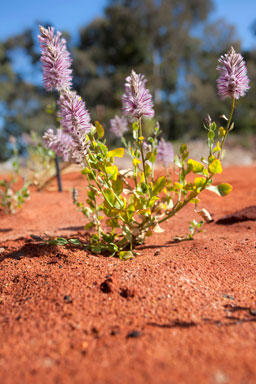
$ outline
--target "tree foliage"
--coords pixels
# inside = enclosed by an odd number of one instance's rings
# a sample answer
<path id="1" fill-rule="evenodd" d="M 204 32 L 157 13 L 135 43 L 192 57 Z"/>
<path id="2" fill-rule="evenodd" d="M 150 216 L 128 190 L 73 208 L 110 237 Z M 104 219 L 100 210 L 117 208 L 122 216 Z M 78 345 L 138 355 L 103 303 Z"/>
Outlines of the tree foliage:
<path id="1" fill-rule="evenodd" d="M 102 122 L 106 128 L 114 114 L 120 114 L 124 80 L 132 68 L 138 73 L 145 74 L 154 93 L 156 116 L 167 139 L 176 139 L 184 135 L 191 137 L 200 135 L 202 113 L 216 114 L 220 109 L 220 101 L 216 91 L 216 72 L 217 58 L 232 45 L 239 51 L 240 43 L 236 36 L 235 30 L 226 20 L 210 21 L 209 16 L 213 8 L 213 0 L 109 0 L 103 16 L 94 20 L 89 24 L 80 29 L 78 42 L 70 44 L 73 57 L 74 87 L 85 100 L 93 118 Z M 35 131 L 40 132 L 55 124 L 53 116 L 45 115 L 45 108 L 53 99 L 41 88 L 40 75 L 39 52 L 36 29 L 32 28 L 26 30 L 21 34 L 0 42 L 0 111 L 1 115 L 0 124 L 0 161 L 9 156 L 7 142 L 9 135 L 19 136 L 24 132 Z M 252 83 L 248 97 L 241 102 L 236 127 L 237 132 L 254 130 L 256 122 L 254 103 L 256 90 Z M 247 61 L 249 78 L 256 78 L 256 51 L 241 52 Z M 31 72 L 29 78 L 17 59 L 26 56 Z M 65 37 L 69 39 L 67 32 Z"/>

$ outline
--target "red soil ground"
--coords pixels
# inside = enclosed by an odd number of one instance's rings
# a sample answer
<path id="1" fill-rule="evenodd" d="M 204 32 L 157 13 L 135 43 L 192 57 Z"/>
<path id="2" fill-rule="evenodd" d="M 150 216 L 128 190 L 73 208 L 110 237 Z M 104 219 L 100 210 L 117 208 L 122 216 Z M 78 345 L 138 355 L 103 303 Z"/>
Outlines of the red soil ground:
<path id="1" fill-rule="evenodd" d="M 256 203 L 256 166 L 228 168 L 217 179 L 233 184 L 233 192 L 228 196 L 221 198 L 209 192 L 203 192 L 201 207 L 208 208 L 215 222 L 205 225 L 206 232 L 197 235 L 196 240 L 179 243 L 171 242 L 174 235 L 186 235 L 189 221 L 195 216 L 190 206 L 164 225 L 165 233 L 156 234 L 140 247 L 140 256 L 133 260 L 125 262 L 118 259 L 92 255 L 82 250 L 39 245 L 28 236 L 32 233 L 38 235 L 42 234 L 82 236 L 85 219 L 73 206 L 69 189 L 79 184 L 81 192 L 83 180 L 79 174 L 64 175 L 65 192 L 59 193 L 55 191 L 33 192 L 30 200 L 18 214 L 11 216 L 0 215 L 0 384 L 75 383 L 116 384 L 145 383 L 164 384 L 169 383 L 210 384 L 241 383 L 245 384 L 256 383 L 256 223 L 251 215 L 250 220 L 227 225 L 217 225 L 216 221 L 226 215 Z"/>

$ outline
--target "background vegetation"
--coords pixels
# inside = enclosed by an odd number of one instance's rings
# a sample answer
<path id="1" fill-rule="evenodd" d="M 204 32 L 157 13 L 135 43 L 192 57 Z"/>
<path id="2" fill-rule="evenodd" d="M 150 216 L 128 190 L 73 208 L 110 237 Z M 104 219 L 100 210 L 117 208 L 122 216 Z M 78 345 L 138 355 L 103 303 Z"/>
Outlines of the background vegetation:
<path id="1" fill-rule="evenodd" d="M 241 100 L 236 117 L 236 131 L 243 134 L 255 132 L 256 120 L 255 102 L 256 98 L 255 82 L 256 76 L 256 50 L 241 52 L 241 43 L 236 37 L 235 28 L 225 20 L 211 22 L 209 16 L 213 8 L 213 0 L 109 0 L 103 16 L 80 29 L 79 41 L 71 44 L 69 33 L 65 32 L 73 57 L 74 87 L 85 100 L 93 119 L 99 120 L 108 131 L 109 121 L 115 113 L 120 114 L 121 100 L 125 78 L 132 68 L 137 72 L 144 73 L 148 80 L 148 85 L 153 93 L 157 120 L 159 120 L 165 138 L 171 140 L 183 137 L 187 139 L 198 137 L 202 134 L 202 117 L 208 113 L 214 117 L 226 112 L 216 92 L 216 72 L 217 58 L 228 50 L 231 45 L 245 57 L 251 82 L 251 89 L 247 96 Z M 54 102 L 54 96 L 45 92 L 41 84 L 40 54 L 37 39 L 38 30 L 36 25 L 20 34 L 0 42 L 0 114 L 2 118 L 2 128 L 0 128 L 0 161 L 6 160 L 12 154 L 7 141 L 10 135 L 17 137 L 20 151 L 24 146 L 24 134 L 33 131 L 40 133 L 55 125 L 54 116 L 45 114 L 46 106 Z M 50 21 L 40 21 L 43 26 L 51 25 Z M 252 34 L 256 32 L 256 27 L 252 25 Z M 230 106 L 226 103 L 227 111 Z"/>

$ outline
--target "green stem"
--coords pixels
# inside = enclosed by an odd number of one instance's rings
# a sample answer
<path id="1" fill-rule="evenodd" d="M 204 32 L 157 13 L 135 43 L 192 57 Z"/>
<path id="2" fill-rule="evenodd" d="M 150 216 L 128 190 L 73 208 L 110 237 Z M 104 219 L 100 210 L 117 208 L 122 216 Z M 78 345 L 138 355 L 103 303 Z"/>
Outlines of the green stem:
<path id="1" fill-rule="evenodd" d="M 115 197 L 120 205 L 121 207 L 122 205 L 122 203 L 118 196 L 112 188 L 111 184 L 110 184 L 108 179 L 108 175 L 104 166 L 104 172 L 106 177 L 106 181 L 108 186 L 113 192 L 115 196 Z M 88 154 L 89 153 L 92 158 L 93 156 L 93 155 L 89 148 L 88 150 Z M 97 183 L 97 185 L 98 185 L 100 189 L 101 188 L 101 192 L 103 193 L 104 197 L 105 197 L 104 193 L 102 192 L 102 188 L 99 186 L 101 185 Z M 96 182 L 96 178 L 94 178 L 95 180 Z M 113 207 L 112 204 L 111 206 Z"/>
<path id="2" fill-rule="evenodd" d="M 232 117 L 235 109 L 235 99 L 233 96 L 232 101 L 231 110 L 230 114 L 226 127 L 226 131 L 224 136 L 222 140 L 221 146 L 218 156 L 218 158 L 220 158 L 226 139 L 227 135 L 228 135 L 231 122 Z"/>
<path id="3" fill-rule="evenodd" d="M 145 161 L 143 149 L 143 140 L 139 140 L 140 150 L 142 159 L 143 167 L 144 179 L 145 177 L 145 183 L 148 184 L 147 178 L 145 170 Z M 141 119 L 142 118 L 138 119 L 139 131 L 139 137 L 142 137 L 142 128 Z"/>
<path id="4" fill-rule="evenodd" d="M 87 160 L 87 156 L 85 156 L 87 164 L 91 172 L 91 174 L 97 186 L 101 192 L 104 198 L 111 207 L 112 209 L 113 207 L 113 206 L 108 199 L 105 194 L 104 191 L 101 186 L 98 182 L 93 170 L 88 159 Z M 88 152 L 90 153 L 89 149 Z"/>
<path id="5" fill-rule="evenodd" d="M 205 189 L 207 185 L 209 180 L 211 179 L 213 175 L 211 174 L 210 174 L 205 181 L 204 185 L 202 187 L 199 192 L 195 195 L 193 195 L 186 200 L 184 200 L 181 204 L 177 204 L 177 208 L 172 210 L 172 212 L 168 215 L 159 221 L 158 220 L 158 224 L 159 224 L 167 220 L 171 217 L 173 216 L 185 206 L 192 200 L 198 196 L 199 194 L 200 193 Z"/>
<path id="6" fill-rule="evenodd" d="M 209 180 L 212 178 L 213 174 L 210 174 L 206 179 L 204 184 L 200 191 L 200 192 L 195 195 L 193 195 L 189 198 L 188 199 L 183 201 L 181 204 L 177 204 L 177 207 L 172 210 L 172 212 L 158 222 L 159 224 L 167 220 L 174 215 L 185 206 L 192 200 L 196 197 L 205 189 L 207 185 Z M 227 135 L 228 134 L 231 122 L 235 107 L 235 98 L 232 98 L 232 103 L 230 115 L 226 126 L 226 131 L 222 141 L 221 146 L 218 157 L 219 158 L 222 152 Z M 179 200 L 178 203 L 180 202 Z"/>

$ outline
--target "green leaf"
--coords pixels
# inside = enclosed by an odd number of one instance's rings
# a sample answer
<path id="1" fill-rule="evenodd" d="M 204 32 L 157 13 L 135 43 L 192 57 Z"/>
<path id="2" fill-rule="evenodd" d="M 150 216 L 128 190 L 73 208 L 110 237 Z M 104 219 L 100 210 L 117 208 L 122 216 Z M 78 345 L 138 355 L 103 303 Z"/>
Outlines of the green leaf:
<path id="1" fill-rule="evenodd" d="M 86 175 L 91 174 L 91 170 L 90 169 L 86 167 L 87 168 L 82 169 L 81 173 L 84 175 Z"/>
<path id="2" fill-rule="evenodd" d="M 204 165 L 199 162 L 192 159 L 189 159 L 187 163 L 189 167 L 190 166 L 192 165 L 193 168 L 192 169 L 193 173 L 202 173 L 204 169 Z"/>
<path id="3" fill-rule="evenodd" d="M 182 168 L 182 164 L 178 156 L 176 155 L 175 154 L 174 162 L 177 167 Z"/>
<path id="4" fill-rule="evenodd" d="M 149 162 L 154 163 L 156 159 L 156 157 L 153 152 L 148 152 L 145 159 L 146 160 L 151 161 Z"/>
<path id="5" fill-rule="evenodd" d="M 107 157 L 109 158 L 114 157 L 118 157 L 122 158 L 124 154 L 124 148 L 117 148 L 113 150 L 112 150 L 107 153 Z"/>
<path id="6" fill-rule="evenodd" d="M 218 185 L 218 189 L 221 196 L 224 196 L 229 194 L 232 190 L 232 186 L 230 184 L 226 183 L 222 183 Z"/>
<path id="7" fill-rule="evenodd" d="M 97 121 L 95 121 L 95 125 L 98 137 L 100 140 L 104 135 L 104 129 L 102 125 Z"/>
<path id="8" fill-rule="evenodd" d="M 226 183 L 222 183 L 217 186 L 214 186 L 212 185 L 206 188 L 206 189 L 211 191 L 215 193 L 220 196 L 224 196 L 228 194 L 232 191 L 232 186 L 230 184 Z"/>
<path id="9" fill-rule="evenodd" d="M 208 157 L 208 163 L 212 163 L 215 159 L 216 161 L 216 157 L 213 155 L 212 155 Z"/>
<path id="10" fill-rule="evenodd" d="M 111 204 L 112 205 L 114 204 L 115 200 L 115 196 L 112 190 L 110 189 L 106 189 L 105 188 L 104 193 L 107 199 L 107 202 Z"/>
<path id="11" fill-rule="evenodd" d="M 97 245 L 92 246 L 91 251 L 96 254 L 101 253 L 102 249 L 101 245 L 99 244 L 95 244 Z"/>
<path id="12" fill-rule="evenodd" d="M 95 192 L 91 190 L 89 190 L 88 192 L 87 190 L 87 195 L 91 200 L 95 200 Z"/>
<path id="13" fill-rule="evenodd" d="M 68 240 L 70 244 L 75 245 L 81 245 L 82 244 L 79 240 L 74 238 L 73 240 L 73 238 Z"/>
<path id="14" fill-rule="evenodd" d="M 157 178 L 153 185 L 152 192 L 152 196 L 157 195 L 166 185 L 166 178 L 165 176 L 161 176 Z"/>
<path id="15" fill-rule="evenodd" d="M 209 165 L 209 171 L 213 174 L 217 174 L 215 173 L 221 174 L 222 172 L 222 167 L 221 163 L 219 159 L 216 159 L 212 161 Z"/>
<path id="16" fill-rule="evenodd" d="M 184 160 L 189 156 L 189 152 L 188 151 L 187 146 L 186 144 L 182 144 L 180 148 L 180 152 L 181 154 L 182 160 Z"/>
<path id="17" fill-rule="evenodd" d="M 119 253 L 119 258 L 123 260 L 127 260 L 135 258 L 134 257 L 133 253 L 130 251 L 122 251 L 120 252 Z"/>
<path id="18" fill-rule="evenodd" d="M 194 179 L 194 183 L 196 186 L 197 187 L 201 187 L 205 184 L 205 180 L 207 180 L 203 177 L 198 177 Z"/>
<path id="19" fill-rule="evenodd" d="M 125 213 L 128 220 L 129 221 L 131 221 L 134 215 L 135 209 L 134 205 L 130 204 L 127 209 Z"/>
<path id="20" fill-rule="evenodd" d="M 111 180 L 116 180 L 117 178 L 118 173 L 118 169 L 116 165 L 114 165 L 106 167 L 106 171 L 108 175 Z"/>
<path id="21" fill-rule="evenodd" d="M 132 125 L 132 129 L 136 131 L 138 131 L 139 127 L 137 122 L 135 121 Z"/>
<path id="22" fill-rule="evenodd" d="M 214 142 L 215 132 L 211 130 L 208 132 L 208 146 L 210 147 L 212 146 Z"/>
<path id="23" fill-rule="evenodd" d="M 221 150 L 220 146 L 219 141 L 218 141 L 215 147 L 214 149 L 213 147 L 213 153 L 218 152 Z"/>
<path id="24" fill-rule="evenodd" d="M 141 164 L 141 161 L 139 159 L 135 158 L 133 160 L 133 164 L 136 168 L 138 164 Z"/>
<path id="25" fill-rule="evenodd" d="M 180 153 L 184 154 L 182 153 L 187 152 L 187 145 L 186 144 L 182 144 L 180 147 Z"/>
<path id="26" fill-rule="evenodd" d="M 222 139 L 223 139 L 226 133 L 225 129 L 221 126 L 219 129 L 218 134 L 221 140 Z"/>
<path id="27" fill-rule="evenodd" d="M 211 130 L 215 131 L 217 127 L 215 122 L 212 122 L 211 127 L 210 126 Z"/>
<path id="28" fill-rule="evenodd" d="M 146 162 L 145 168 L 145 172 L 146 176 L 149 176 L 151 174 L 152 170 L 149 164 L 147 163 Z"/>
<path id="29" fill-rule="evenodd" d="M 113 180 L 112 185 L 114 192 L 118 195 L 120 195 L 122 193 L 123 189 L 123 183 L 121 179 L 119 178 L 115 179 L 117 180 Z"/>
<path id="30" fill-rule="evenodd" d="M 138 188 L 138 190 L 139 190 L 144 194 L 146 194 L 147 193 L 149 188 L 147 184 L 143 182 L 141 182 Z"/>
<path id="31" fill-rule="evenodd" d="M 63 246 L 61 245 L 66 245 L 68 244 L 68 240 L 64 238 L 60 237 L 59 237 L 55 239 L 50 239 L 48 242 L 48 244 L 53 245 L 58 245 Z"/>
<path id="32" fill-rule="evenodd" d="M 187 163 L 187 167 L 186 174 L 190 173 L 193 169 L 193 165 L 191 163 Z"/>
<path id="33" fill-rule="evenodd" d="M 148 205 L 151 209 L 153 207 L 155 203 L 159 198 L 156 196 L 155 196 L 151 198 L 148 203 Z"/>
<path id="34" fill-rule="evenodd" d="M 118 227 L 118 220 L 116 219 L 108 219 L 106 222 L 106 223 L 109 227 L 114 228 Z"/>
<path id="35" fill-rule="evenodd" d="M 118 251 L 118 247 L 117 245 L 113 243 L 109 243 L 107 247 L 107 248 L 110 253 L 111 251 L 113 255 Z"/>
<path id="36" fill-rule="evenodd" d="M 94 223 L 90 222 L 91 223 L 87 223 L 84 227 L 85 230 L 88 230 L 94 227 L 96 225 Z"/>

